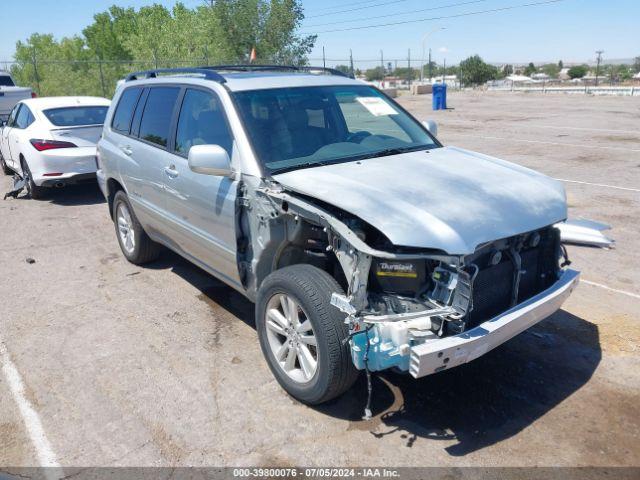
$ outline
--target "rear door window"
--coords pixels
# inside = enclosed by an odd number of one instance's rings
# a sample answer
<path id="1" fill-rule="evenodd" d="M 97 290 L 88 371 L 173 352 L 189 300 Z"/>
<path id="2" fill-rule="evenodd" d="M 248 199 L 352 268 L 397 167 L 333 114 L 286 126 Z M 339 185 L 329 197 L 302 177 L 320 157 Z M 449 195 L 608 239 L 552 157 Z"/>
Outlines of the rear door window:
<path id="1" fill-rule="evenodd" d="M 120 133 L 128 134 L 130 130 L 132 115 L 143 88 L 129 88 L 122 93 L 114 114 L 112 122 L 112 129 Z"/>
<path id="2" fill-rule="evenodd" d="M 139 138 L 166 148 L 168 143 L 171 127 L 172 116 L 176 101 L 180 92 L 180 87 L 152 87 L 149 92 L 144 109 L 140 125 Z"/>

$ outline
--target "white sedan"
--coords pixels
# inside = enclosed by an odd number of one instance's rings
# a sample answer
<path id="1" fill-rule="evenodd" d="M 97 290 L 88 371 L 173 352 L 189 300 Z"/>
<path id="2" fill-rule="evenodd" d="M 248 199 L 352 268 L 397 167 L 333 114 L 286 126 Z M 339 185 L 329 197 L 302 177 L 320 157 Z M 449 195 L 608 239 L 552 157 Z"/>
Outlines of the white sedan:
<path id="1" fill-rule="evenodd" d="M 96 168 L 96 144 L 100 137 L 110 100 L 98 97 L 43 97 L 23 100 L 14 107 L 6 123 L 0 131 L 0 162 L 4 173 L 11 174 L 13 170 L 25 177 L 27 189 L 33 198 L 41 197 L 47 187 L 58 187 L 91 181 L 95 181 Z"/>

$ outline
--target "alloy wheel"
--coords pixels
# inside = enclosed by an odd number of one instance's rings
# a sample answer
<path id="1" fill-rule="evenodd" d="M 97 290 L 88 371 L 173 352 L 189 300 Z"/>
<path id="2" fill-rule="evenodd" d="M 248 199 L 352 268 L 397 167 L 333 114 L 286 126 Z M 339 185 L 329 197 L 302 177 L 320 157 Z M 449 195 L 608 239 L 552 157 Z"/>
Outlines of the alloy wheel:
<path id="1" fill-rule="evenodd" d="M 118 227 L 118 231 L 122 246 L 128 254 L 133 254 L 136 244 L 135 233 L 131 214 L 127 205 L 121 202 L 118 205 L 116 212 L 116 219 Z"/>
<path id="2" fill-rule="evenodd" d="M 314 376 L 318 367 L 318 357 L 317 340 L 310 321 L 304 311 L 295 299 L 285 294 L 276 294 L 269 300 L 266 311 L 266 329 L 268 342 L 271 352 L 282 370 L 293 380 L 299 383 L 308 383 Z"/>

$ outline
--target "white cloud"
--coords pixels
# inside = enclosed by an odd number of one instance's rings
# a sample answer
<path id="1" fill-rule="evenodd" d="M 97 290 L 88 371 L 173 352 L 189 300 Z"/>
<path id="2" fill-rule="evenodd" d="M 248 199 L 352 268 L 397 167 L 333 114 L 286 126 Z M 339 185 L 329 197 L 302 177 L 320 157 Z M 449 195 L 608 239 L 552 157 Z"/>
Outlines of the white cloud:
<path id="1" fill-rule="evenodd" d="M 446 53 L 450 50 L 447 47 L 443 46 L 438 49 L 438 51 L 441 53 Z"/>

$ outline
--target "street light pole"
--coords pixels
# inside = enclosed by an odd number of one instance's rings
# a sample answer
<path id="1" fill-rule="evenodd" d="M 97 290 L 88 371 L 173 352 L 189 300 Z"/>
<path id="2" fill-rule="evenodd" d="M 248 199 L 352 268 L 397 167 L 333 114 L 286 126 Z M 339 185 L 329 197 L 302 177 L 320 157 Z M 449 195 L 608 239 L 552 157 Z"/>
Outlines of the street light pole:
<path id="1" fill-rule="evenodd" d="M 424 80 L 424 65 L 426 45 L 426 41 L 428 37 L 437 31 L 445 30 L 447 27 L 436 27 L 425 34 L 422 38 L 422 52 L 421 63 L 420 74 L 421 84 Z M 431 58 L 429 58 L 429 62 L 431 62 Z"/>

